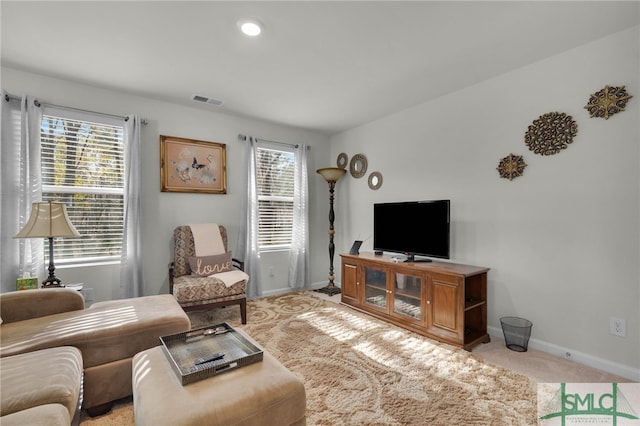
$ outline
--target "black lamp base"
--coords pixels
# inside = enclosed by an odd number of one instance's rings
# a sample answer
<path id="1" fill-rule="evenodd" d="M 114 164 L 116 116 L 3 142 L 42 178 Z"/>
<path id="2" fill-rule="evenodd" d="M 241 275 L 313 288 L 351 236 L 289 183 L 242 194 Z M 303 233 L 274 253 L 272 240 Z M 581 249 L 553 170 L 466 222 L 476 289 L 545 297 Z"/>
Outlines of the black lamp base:
<path id="1" fill-rule="evenodd" d="M 49 236 L 49 263 L 48 270 L 49 274 L 47 278 L 42 282 L 42 288 L 65 287 L 61 284 L 61 280 L 55 276 L 55 267 L 53 261 L 53 253 L 54 255 L 53 246 L 53 238 Z"/>
<path id="2" fill-rule="evenodd" d="M 333 284 L 329 285 L 319 289 L 314 290 L 321 293 L 327 294 L 330 296 L 341 293 L 341 289 Z"/>
<path id="3" fill-rule="evenodd" d="M 61 284 L 61 280 L 59 278 L 50 275 L 50 276 L 45 279 L 42 284 L 42 288 L 65 287 Z"/>

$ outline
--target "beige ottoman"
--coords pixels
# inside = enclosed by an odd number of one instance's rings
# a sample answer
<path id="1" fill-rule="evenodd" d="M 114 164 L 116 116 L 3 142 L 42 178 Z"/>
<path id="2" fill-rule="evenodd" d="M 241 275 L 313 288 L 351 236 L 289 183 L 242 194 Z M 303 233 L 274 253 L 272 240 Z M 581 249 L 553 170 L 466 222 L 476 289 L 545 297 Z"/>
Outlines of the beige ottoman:
<path id="1" fill-rule="evenodd" d="M 133 360 L 133 373 L 132 377 L 135 420 L 137 426 L 150 425 L 156 426 L 169 425 L 236 425 L 240 426 L 297 425 L 305 425 L 306 397 L 304 386 L 300 380 L 268 353 L 264 352 L 264 360 L 193 383 L 183 386 L 172 369 L 161 346 L 138 353 Z"/>
<path id="2" fill-rule="evenodd" d="M 5 357 L 0 360 L 0 422 L 3 426 L 16 425 L 70 425 L 75 419 L 75 425 L 79 421 L 80 399 L 82 391 L 83 368 L 82 355 L 77 348 L 64 346 Z"/>

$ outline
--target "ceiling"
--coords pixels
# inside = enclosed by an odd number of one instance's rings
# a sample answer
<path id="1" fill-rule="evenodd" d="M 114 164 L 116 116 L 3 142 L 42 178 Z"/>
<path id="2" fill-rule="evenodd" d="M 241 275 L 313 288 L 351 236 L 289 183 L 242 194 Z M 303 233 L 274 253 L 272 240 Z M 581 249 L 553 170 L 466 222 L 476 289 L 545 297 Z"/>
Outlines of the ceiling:
<path id="1" fill-rule="evenodd" d="M 333 134 L 433 99 L 640 23 L 639 1 L 614 2 L 502 1 L 495 2 L 379 1 L 220 2 L 216 1 L 102 2 L 88 1 L 1 1 L 1 59 L 4 66 L 218 112 L 245 116 Z M 260 19 L 265 28 L 262 37 L 250 38 L 237 31 L 237 20 L 248 17 Z M 190 99 L 196 94 L 224 101 L 222 106 L 198 103 Z"/>

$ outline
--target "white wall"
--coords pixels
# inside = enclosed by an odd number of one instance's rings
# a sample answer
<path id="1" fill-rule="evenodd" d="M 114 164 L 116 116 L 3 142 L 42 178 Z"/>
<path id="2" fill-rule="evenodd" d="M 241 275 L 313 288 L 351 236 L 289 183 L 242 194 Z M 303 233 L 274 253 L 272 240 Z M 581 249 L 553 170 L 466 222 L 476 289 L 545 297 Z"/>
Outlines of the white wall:
<path id="1" fill-rule="evenodd" d="M 598 360 L 611 370 L 640 378 L 639 209 L 640 202 L 639 55 L 640 28 L 636 27 L 567 52 L 332 137 L 331 155 L 364 153 L 368 158 L 369 171 L 380 170 L 385 180 L 378 192 L 368 189 L 366 176 L 360 179 L 348 177 L 337 184 L 337 246 L 340 253 L 348 250 L 353 240 L 372 234 L 372 205 L 376 202 L 451 198 L 452 220 L 452 261 L 489 267 L 489 325 L 495 330 L 500 330 L 499 318 L 508 314 L 533 320 L 532 340 Z M 572 145 L 556 156 L 542 157 L 528 151 L 523 136 L 531 122 L 545 112 L 564 111 L 578 122 L 578 133 Z M 590 95 L 606 85 L 624 85 L 633 97 L 624 112 L 606 120 L 590 118 L 584 107 Z M 496 169 L 500 159 L 512 153 L 523 156 L 527 166 L 523 177 L 510 181 L 500 178 Z M 626 318 L 627 338 L 609 335 L 610 316 Z M 372 238 L 365 243 L 362 250 L 372 250 Z"/>
<path id="2" fill-rule="evenodd" d="M 314 173 L 317 168 L 324 167 L 329 156 L 329 138 L 321 134 L 246 118 L 240 118 L 218 112 L 224 109 L 210 111 L 182 106 L 55 79 L 4 67 L 1 76 L 2 88 L 14 95 L 31 94 L 44 102 L 118 115 L 137 114 L 148 119 L 150 123 L 142 128 L 143 159 L 142 164 L 142 210 L 143 270 L 145 282 L 145 294 L 159 294 L 168 292 L 167 266 L 172 257 L 172 232 L 176 225 L 189 223 L 212 222 L 223 224 L 228 228 L 230 249 L 235 250 L 240 226 L 240 211 L 243 194 L 242 184 L 244 177 L 244 147 L 237 139 L 238 132 L 261 138 L 289 143 L 306 143 L 312 146 L 309 156 L 311 255 L 311 282 L 320 285 L 326 280 L 326 236 L 327 220 L 321 209 L 328 204 L 326 196 L 326 182 Z M 226 195 L 171 193 L 160 192 L 159 139 L 160 134 L 226 143 L 228 187 Z M 66 282 L 83 282 L 86 288 L 94 288 L 95 301 L 118 298 L 119 277 L 118 266 L 59 269 L 57 275 Z M 263 262 L 264 269 L 274 265 L 274 275 L 262 285 L 266 295 L 287 289 L 287 268 L 282 266 L 288 259 L 288 251 L 276 255 L 270 255 Z"/>

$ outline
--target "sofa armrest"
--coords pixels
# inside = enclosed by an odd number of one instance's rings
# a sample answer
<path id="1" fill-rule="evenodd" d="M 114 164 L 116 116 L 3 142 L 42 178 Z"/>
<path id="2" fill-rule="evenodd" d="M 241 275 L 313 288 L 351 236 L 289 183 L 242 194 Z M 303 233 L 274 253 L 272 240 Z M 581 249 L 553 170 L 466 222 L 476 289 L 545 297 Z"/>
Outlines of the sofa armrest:
<path id="1" fill-rule="evenodd" d="M 83 296 L 77 290 L 65 288 L 54 288 L 50 289 L 40 289 L 16 291 L 0 294 L 0 313 L 3 323 L 9 323 L 66 312 L 78 310 L 82 310 L 85 308 Z"/>

